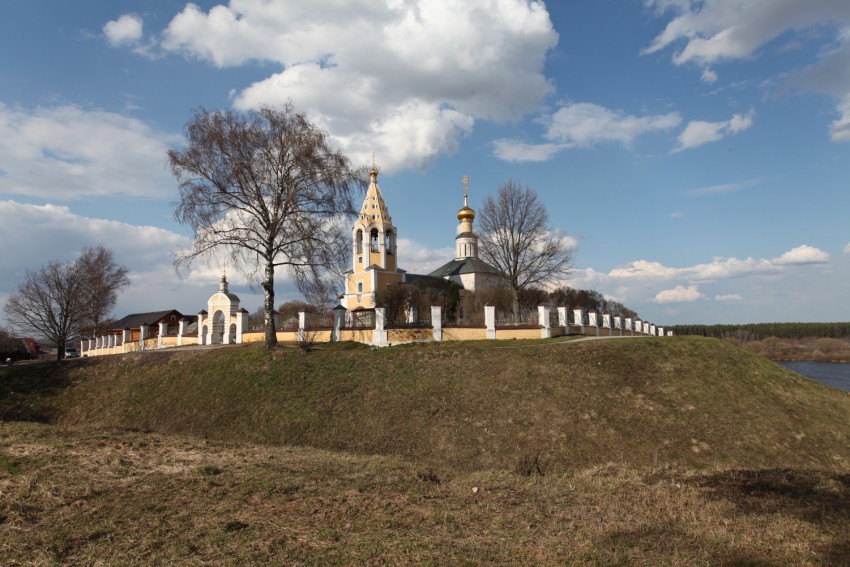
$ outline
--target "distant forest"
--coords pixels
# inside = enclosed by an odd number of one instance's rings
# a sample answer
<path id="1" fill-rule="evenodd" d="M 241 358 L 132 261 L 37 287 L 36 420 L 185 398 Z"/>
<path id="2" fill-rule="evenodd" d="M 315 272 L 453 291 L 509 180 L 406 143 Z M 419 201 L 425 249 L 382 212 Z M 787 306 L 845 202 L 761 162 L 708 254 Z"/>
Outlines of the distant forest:
<path id="1" fill-rule="evenodd" d="M 837 323 L 767 323 L 736 325 L 675 325 L 664 329 L 672 329 L 676 335 L 694 335 L 725 339 L 732 338 L 743 341 L 759 340 L 771 337 L 794 339 L 813 337 L 835 338 L 839 339 L 850 338 L 850 322 Z"/>

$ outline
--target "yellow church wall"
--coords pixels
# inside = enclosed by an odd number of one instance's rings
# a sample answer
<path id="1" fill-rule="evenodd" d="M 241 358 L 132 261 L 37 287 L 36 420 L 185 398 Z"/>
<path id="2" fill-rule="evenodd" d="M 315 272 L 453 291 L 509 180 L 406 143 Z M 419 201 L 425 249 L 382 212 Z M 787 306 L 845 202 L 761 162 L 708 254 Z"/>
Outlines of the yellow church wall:
<path id="1" fill-rule="evenodd" d="M 298 336 L 297 331 L 279 331 L 276 333 L 276 337 L 279 342 L 298 342 Z"/>
<path id="2" fill-rule="evenodd" d="M 373 336 L 373 330 L 351 329 L 344 329 L 340 331 L 340 341 L 350 341 L 364 343 L 371 343 Z"/>
<path id="3" fill-rule="evenodd" d="M 311 341 L 319 343 L 326 343 L 331 342 L 332 335 L 332 331 L 328 330 L 306 330 L 306 338 Z"/>
<path id="4" fill-rule="evenodd" d="M 387 339 L 389 343 L 394 343 L 418 341 L 426 341 L 433 340 L 433 331 L 429 328 L 405 328 L 403 329 L 391 329 L 387 330 Z"/>
<path id="5" fill-rule="evenodd" d="M 487 332 L 486 328 L 473 328 L 451 327 L 444 327 L 442 337 L 443 341 L 479 340 L 483 340 L 487 338 Z"/>
<path id="6" fill-rule="evenodd" d="M 197 336 L 184 336 L 182 339 L 182 345 L 186 346 L 187 345 L 195 345 L 199 344 L 199 341 Z"/>
<path id="7" fill-rule="evenodd" d="M 177 346 L 177 337 L 175 336 L 169 336 L 165 337 L 162 337 L 161 343 L 162 347 L 170 347 Z"/>
<path id="8" fill-rule="evenodd" d="M 265 337 L 264 332 L 243 332 L 242 339 L 243 343 L 258 342 L 262 342 Z"/>
<path id="9" fill-rule="evenodd" d="M 496 328 L 496 340 L 523 339 L 528 339 L 541 338 L 541 331 L 539 328 L 535 329 L 512 329 Z"/>

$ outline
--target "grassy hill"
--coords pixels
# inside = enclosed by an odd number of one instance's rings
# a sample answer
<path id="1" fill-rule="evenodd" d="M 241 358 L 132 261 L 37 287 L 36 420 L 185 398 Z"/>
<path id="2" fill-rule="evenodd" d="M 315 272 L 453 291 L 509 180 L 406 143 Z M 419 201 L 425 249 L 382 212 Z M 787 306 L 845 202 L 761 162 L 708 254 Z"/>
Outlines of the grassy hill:
<path id="1" fill-rule="evenodd" d="M 243 346 L 200 351 L 170 351 L 0 368 L 0 563 L 6 565 L 125 564 L 306 564 L 833 565 L 844 565 L 850 555 L 849 395 L 806 380 L 758 356 L 715 339 L 677 338 L 575 342 L 545 341 L 424 345 L 375 350 L 347 344 L 305 354 L 296 349 Z"/>
<path id="2" fill-rule="evenodd" d="M 672 337 L 580 342 L 539 341 L 521 345 L 485 343 L 418 345 L 376 350 L 346 344 L 308 353 L 282 348 L 269 352 L 256 344 L 202 351 L 169 351 L 15 367 L 0 371 L 0 417 L 66 425 L 132 429 L 226 441 L 297 446 L 400 457 L 438 470 L 471 471 L 489 469 L 511 470 L 536 458 L 545 471 L 565 471 L 612 463 L 636 467 L 671 465 L 690 467 L 796 467 L 844 471 L 850 464 L 850 396 L 799 377 L 765 359 L 718 340 L 692 337 Z"/>

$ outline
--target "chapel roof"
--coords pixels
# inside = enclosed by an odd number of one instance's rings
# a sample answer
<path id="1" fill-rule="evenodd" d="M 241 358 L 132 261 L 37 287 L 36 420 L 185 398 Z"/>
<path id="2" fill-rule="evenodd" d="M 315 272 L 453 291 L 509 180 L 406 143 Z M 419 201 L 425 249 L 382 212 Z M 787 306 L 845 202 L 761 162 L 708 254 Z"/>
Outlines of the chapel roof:
<path id="1" fill-rule="evenodd" d="M 367 227 L 371 225 L 386 226 L 392 227 L 392 220 L 377 182 L 378 171 L 376 166 L 373 165 L 370 174 L 371 180 L 358 216 L 357 223 Z"/>
<path id="2" fill-rule="evenodd" d="M 113 329 L 127 329 L 138 328 L 142 326 L 152 326 L 157 325 L 160 321 L 173 314 L 178 320 L 184 317 L 178 310 L 172 310 L 138 313 L 128 315 L 113 323 Z"/>
<path id="3" fill-rule="evenodd" d="M 486 273 L 499 274 L 499 270 L 482 260 L 472 257 L 456 259 L 450 261 L 428 274 L 429 276 L 444 277 L 463 274 L 474 273 Z"/>

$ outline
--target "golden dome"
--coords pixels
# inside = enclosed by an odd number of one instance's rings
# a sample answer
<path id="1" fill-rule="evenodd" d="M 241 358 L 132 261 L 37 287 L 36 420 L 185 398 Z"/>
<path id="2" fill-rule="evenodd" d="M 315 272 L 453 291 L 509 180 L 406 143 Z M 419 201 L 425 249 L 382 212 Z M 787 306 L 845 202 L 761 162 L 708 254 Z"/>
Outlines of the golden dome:
<path id="1" fill-rule="evenodd" d="M 463 208 L 458 211 L 457 216 L 458 220 L 461 221 L 467 220 L 471 221 L 475 219 L 475 214 L 474 210 L 465 204 Z"/>

